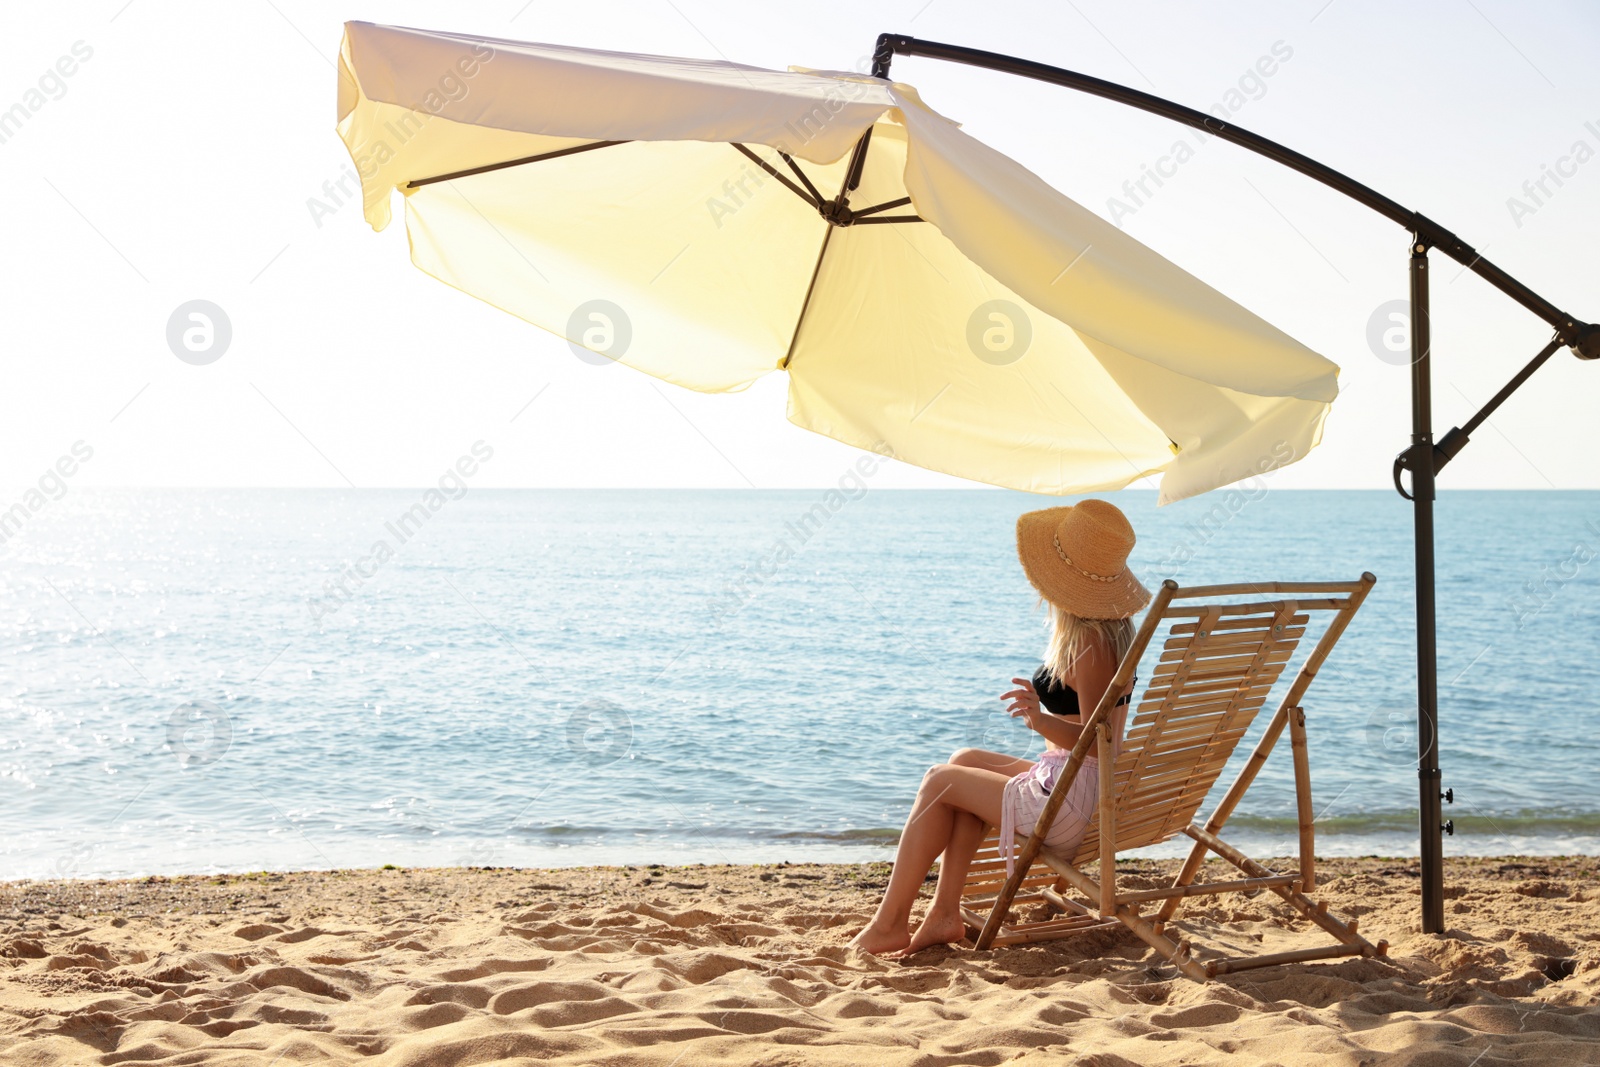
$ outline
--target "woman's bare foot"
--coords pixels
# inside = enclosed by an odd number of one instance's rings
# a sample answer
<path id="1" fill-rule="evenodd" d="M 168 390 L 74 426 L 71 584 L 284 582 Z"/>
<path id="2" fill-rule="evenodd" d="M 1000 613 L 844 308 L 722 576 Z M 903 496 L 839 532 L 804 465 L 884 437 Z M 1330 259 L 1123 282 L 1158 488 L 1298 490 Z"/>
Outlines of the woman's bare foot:
<path id="1" fill-rule="evenodd" d="M 966 924 L 960 916 L 955 914 L 938 915 L 930 913 L 926 917 L 909 943 L 898 955 L 902 957 L 911 955 L 931 946 L 949 944 L 962 940 L 966 935 Z"/>
<path id="2" fill-rule="evenodd" d="M 906 925 L 902 923 L 896 927 L 881 928 L 875 923 L 871 923 L 850 942 L 850 947 L 862 951 L 876 955 L 896 954 L 904 950 L 910 942 L 910 936 Z"/>

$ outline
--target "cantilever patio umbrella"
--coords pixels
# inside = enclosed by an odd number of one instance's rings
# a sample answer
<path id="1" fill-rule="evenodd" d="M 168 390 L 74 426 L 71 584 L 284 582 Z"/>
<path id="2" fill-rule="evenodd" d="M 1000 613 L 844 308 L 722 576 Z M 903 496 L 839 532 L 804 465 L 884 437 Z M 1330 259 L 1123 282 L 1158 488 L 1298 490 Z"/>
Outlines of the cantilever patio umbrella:
<path id="1" fill-rule="evenodd" d="M 339 130 L 361 172 L 368 221 L 386 225 L 392 189 L 402 190 L 414 263 L 437 278 L 607 357 L 682 386 L 709 392 L 737 390 L 776 368 L 788 370 L 790 420 L 844 442 L 967 478 L 1044 494 L 1110 489 L 1159 471 L 1163 501 L 1190 496 L 1305 456 L 1337 391 L 1335 366 L 933 113 L 910 87 L 858 74 L 788 71 L 512 42 L 349 23 L 340 59 Z"/>
<path id="2" fill-rule="evenodd" d="M 1413 423 L 1411 444 L 1394 462 L 1395 487 L 1413 503 L 1416 529 L 1420 826 L 1423 930 L 1443 930 L 1432 515 L 1435 476 L 1493 411 L 1560 347 L 1600 358 L 1600 328 L 1568 315 L 1489 262 L 1440 224 L 1301 154 L 1191 108 L 1109 82 L 1026 60 L 893 34 L 880 35 L 870 76 L 639 56 L 349 23 L 340 57 L 338 128 L 359 170 L 368 222 L 382 229 L 395 188 L 404 194 L 413 259 L 424 271 L 592 351 L 677 384 L 706 391 L 736 390 L 775 368 L 790 373 L 789 418 L 801 426 L 935 470 L 1040 493 L 1110 489 L 1159 471 L 1164 503 L 1298 460 L 1316 444 L 1336 387 L 1336 367 L 975 140 L 887 75 L 895 54 L 943 59 L 1046 81 L 1190 124 L 1319 180 L 1410 230 Z M 1433 247 L 1459 261 L 1549 323 L 1555 336 L 1471 421 L 1432 440 L 1427 265 Z"/>

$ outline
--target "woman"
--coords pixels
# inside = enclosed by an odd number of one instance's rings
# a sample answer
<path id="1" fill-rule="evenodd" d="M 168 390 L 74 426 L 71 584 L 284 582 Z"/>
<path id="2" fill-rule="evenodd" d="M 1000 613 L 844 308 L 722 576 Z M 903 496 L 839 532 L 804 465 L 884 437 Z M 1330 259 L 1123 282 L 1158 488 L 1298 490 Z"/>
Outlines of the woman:
<path id="1" fill-rule="evenodd" d="M 999 826 L 1009 873 L 1013 863 L 1014 831 L 1031 832 L 1083 726 L 1081 713 L 1097 706 L 1135 635 L 1131 618 L 1151 597 L 1126 566 L 1136 536 L 1123 513 L 1109 502 L 1090 499 L 1075 505 L 1024 513 L 1017 522 L 1018 553 L 1026 576 L 1050 607 L 1052 630 L 1044 661 L 1032 679 L 1012 678 L 1016 688 L 1002 695 L 1011 714 L 1046 739 L 1046 750 L 1037 763 L 983 750 L 963 749 L 927 772 L 901 836 L 889 885 L 874 917 L 851 946 L 879 955 L 908 955 L 932 945 L 956 942 L 966 935 L 959 909 L 967 869 L 988 825 Z M 1045 844 L 1055 851 L 1070 854 L 1082 840 L 1093 816 L 1098 790 L 1098 761 L 1091 747 L 1054 820 Z M 934 901 L 914 936 L 909 929 L 910 910 L 928 869 L 943 854 Z M 1112 713 L 1113 752 L 1119 750 L 1129 696 L 1124 693 Z"/>

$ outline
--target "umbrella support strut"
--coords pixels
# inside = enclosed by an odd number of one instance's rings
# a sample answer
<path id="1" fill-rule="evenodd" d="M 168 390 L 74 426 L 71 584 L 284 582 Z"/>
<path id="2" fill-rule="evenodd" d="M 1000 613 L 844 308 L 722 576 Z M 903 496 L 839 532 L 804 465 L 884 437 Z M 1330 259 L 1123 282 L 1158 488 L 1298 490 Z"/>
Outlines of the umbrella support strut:
<path id="1" fill-rule="evenodd" d="M 1438 760 L 1437 659 L 1434 514 L 1436 462 L 1420 462 L 1412 470 L 1412 499 L 1414 530 L 1417 654 L 1417 731 L 1420 827 L 1421 902 L 1424 932 L 1438 933 L 1443 931 L 1443 868 L 1440 795 L 1441 773 Z M 1418 455 L 1432 457 L 1430 296 L 1428 272 L 1428 245 L 1421 234 L 1412 235 L 1409 275 L 1412 407 L 1412 449 Z"/>
<path id="2" fill-rule="evenodd" d="M 1600 326 L 1570 316 L 1482 256 L 1443 226 L 1318 161 L 1206 113 L 1148 93 L 1061 68 L 991 52 L 886 33 L 879 36 L 873 54 L 872 77 L 887 78 L 895 54 L 945 60 L 1039 80 L 1105 98 L 1177 121 L 1250 150 L 1315 179 L 1410 230 L 1412 444 L 1394 461 L 1395 488 L 1413 504 L 1416 575 L 1418 746 L 1423 932 L 1443 932 L 1443 876 L 1441 804 L 1438 732 L 1433 503 L 1436 473 L 1460 451 L 1476 428 L 1560 348 L 1569 346 L 1580 360 L 1600 359 Z M 1465 425 L 1448 431 L 1436 445 L 1432 438 L 1428 266 L 1428 251 L 1434 247 L 1479 275 L 1554 328 L 1555 338 Z M 1400 482 L 1403 470 L 1412 472 L 1409 494 Z"/>

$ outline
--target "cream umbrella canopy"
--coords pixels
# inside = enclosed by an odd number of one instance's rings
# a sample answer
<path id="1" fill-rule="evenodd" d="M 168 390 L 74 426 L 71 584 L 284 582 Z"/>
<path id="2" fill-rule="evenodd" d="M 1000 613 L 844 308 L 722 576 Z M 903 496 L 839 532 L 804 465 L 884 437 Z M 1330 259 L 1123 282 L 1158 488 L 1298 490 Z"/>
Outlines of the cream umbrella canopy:
<path id="1" fill-rule="evenodd" d="M 339 63 L 338 128 L 361 178 L 365 215 L 376 230 L 389 224 L 391 192 L 402 192 L 413 262 L 427 273 L 595 353 L 692 390 L 735 391 L 778 368 L 789 373 L 788 418 L 799 426 L 930 469 L 1019 490 L 1056 494 L 1114 489 L 1159 473 L 1163 504 L 1297 461 L 1316 445 L 1337 387 L 1337 367 L 928 109 L 910 85 L 862 75 L 613 53 L 348 22 Z"/>

